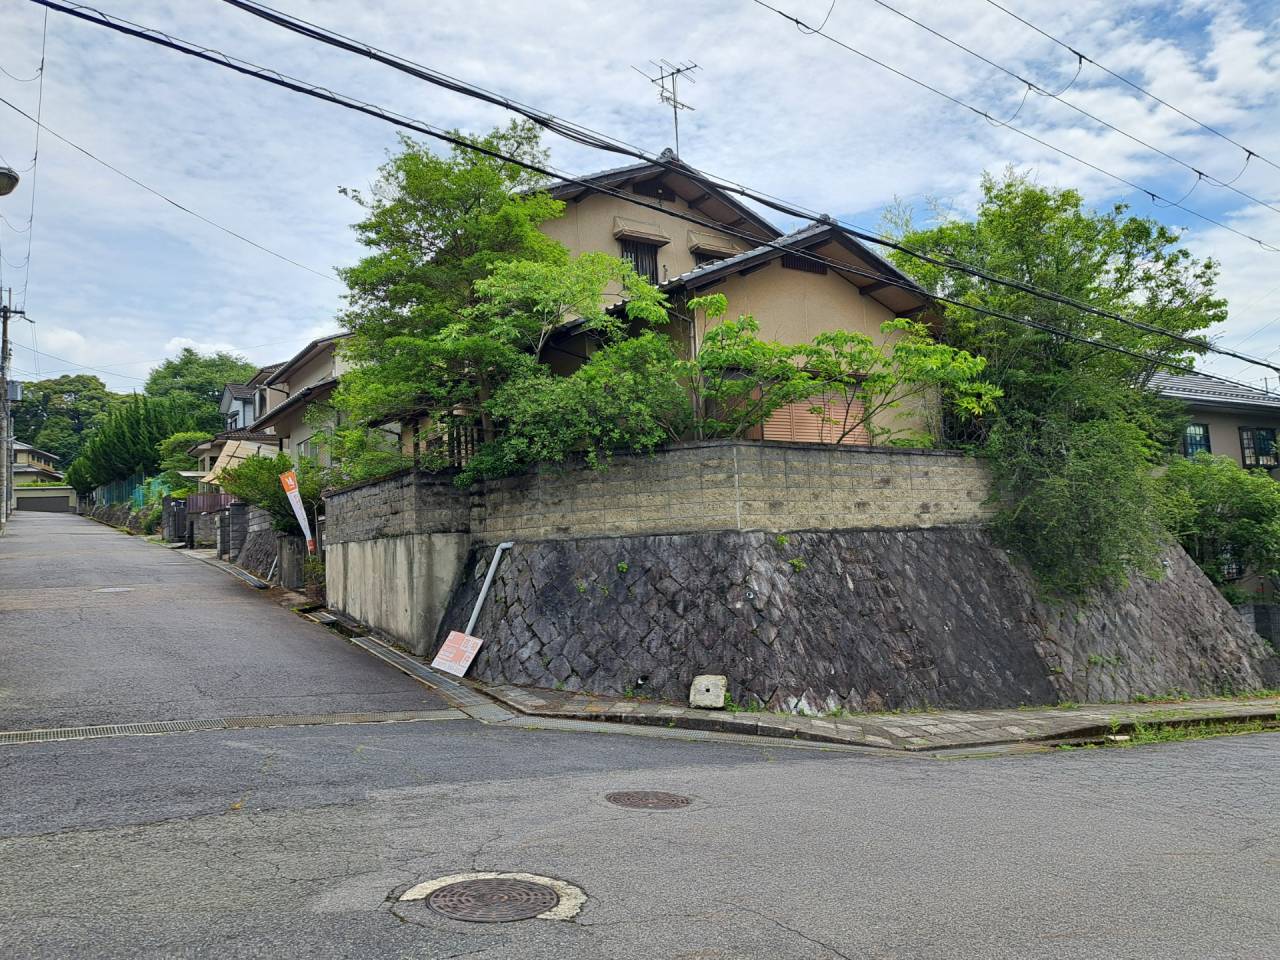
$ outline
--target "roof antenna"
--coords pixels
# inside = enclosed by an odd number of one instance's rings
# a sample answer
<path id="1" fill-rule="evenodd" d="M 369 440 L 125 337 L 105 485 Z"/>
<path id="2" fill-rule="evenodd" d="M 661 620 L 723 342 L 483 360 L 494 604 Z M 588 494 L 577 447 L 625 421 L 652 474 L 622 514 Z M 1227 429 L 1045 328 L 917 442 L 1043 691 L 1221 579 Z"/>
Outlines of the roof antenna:
<path id="1" fill-rule="evenodd" d="M 640 68 L 633 66 L 635 70 L 660 89 L 660 102 L 670 105 L 672 109 L 676 157 L 679 157 L 679 111 L 695 109 L 690 105 L 681 101 L 678 96 L 678 81 L 682 76 L 690 83 L 696 82 L 690 74 L 695 70 L 699 69 L 699 65 L 691 61 L 677 65 L 665 59 L 650 62 L 657 72 L 654 77 Z"/>

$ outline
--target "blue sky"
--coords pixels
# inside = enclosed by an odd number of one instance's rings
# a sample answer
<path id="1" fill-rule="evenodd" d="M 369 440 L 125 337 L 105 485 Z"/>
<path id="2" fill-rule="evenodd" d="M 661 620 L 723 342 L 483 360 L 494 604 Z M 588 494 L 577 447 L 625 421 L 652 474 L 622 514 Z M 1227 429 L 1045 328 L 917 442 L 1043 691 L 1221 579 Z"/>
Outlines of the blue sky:
<path id="1" fill-rule="evenodd" d="M 277 0 L 278 7 L 652 149 L 670 144 L 670 114 L 631 67 L 659 57 L 701 63 L 682 122 L 682 154 L 696 166 L 874 229 L 885 205 L 900 197 L 921 208 L 933 197 L 960 215 L 972 209 L 981 172 L 1014 165 L 1048 184 L 1076 187 L 1098 207 L 1126 199 L 1136 211 L 1186 229 L 1186 243 L 1198 255 L 1219 258 L 1232 318 L 1215 334 L 1257 355 L 1280 346 L 1280 313 L 1280 257 L 1176 209 L 1156 209 L 1146 198 L 793 27 L 747 0 L 599 4 L 582 0 L 523 2 Z M 39 326 L 18 325 L 14 364 L 21 378 L 96 368 L 115 390 L 140 386 L 150 366 L 185 345 L 236 349 L 258 363 L 281 359 L 335 325 L 342 286 L 281 262 L 182 213 L 45 135 L 38 167 L 0 207 L 10 225 L 25 226 L 33 181 L 37 193 L 28 273 L 26 235 L 0 223 L 4 286 L 28 284 L 25 306 Z M 359 212 L 337 187 L 367 185 L 396 139 L 395 128 L 50 12 L 43 103 L 45 125 L 207 217 L 322 272 L 359 257 L 349 226 Z M 1005 5 L 1242 143 L 1280 163 L 1280 3 L 1002 0 Z M 442 125 L 481 131 L 506 120 L 501 112 L 302 40 L 221 3 L 101 0 L 101 9 Z M 1010 116 L 1022 100 L 1023 87 L 868 0 L 835 0 L 826 31 L 997 116 Z M 1075 74 L 1075 58 L 981 0 L 885 0 L 1048 89 L 1059 89 Z M 1224 180 L 1239 172 L 1245 154 L 1087 66 L 1063 97 Z M 1185 170 L 1045 98 L 1031 96 L 1015 121 L 1038 136 L 1168 196 L 1181 197 L 1196 179 Z M 1280 247 L 1280 214 L 1205 183 L 1190 193 L 1186 205 Z M 43 7 L 5 0 L 0 67 L 21 79 L 39 66 Z M 0 104 L 0 155 L 20 170 L 32 160 L 34 128 Z M 1235 186 L 1280 207 L 1280 171 L 1254 160 Z M 617 159 L 552 140 L 554 165 L 579 172 L 616 165 Z M 34 114 L 38 87 L 0 74 L 0 95 Z M 812 23 L 822 20 L 831 0 L 771 0 Z M 1207 365 L 1216 372 L 1255 381 L 1267 372 L 1224 359 Z"/>

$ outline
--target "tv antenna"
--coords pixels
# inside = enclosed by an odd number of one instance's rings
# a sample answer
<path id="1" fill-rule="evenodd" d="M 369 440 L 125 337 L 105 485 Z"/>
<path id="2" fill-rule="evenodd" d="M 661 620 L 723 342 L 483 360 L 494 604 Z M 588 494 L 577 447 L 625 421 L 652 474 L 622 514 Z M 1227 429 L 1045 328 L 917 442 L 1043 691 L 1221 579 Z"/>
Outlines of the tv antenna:
<path id="1" fill-rule="evenodd" d="M 699 69 L 699 65 L 691 61 L 680 64 L 675 64 L 665 59 L 650 62 L 657 75 L 652 76 L 643 69 L 633 66 L 635 70 L 660 89 L 660 102 L 670 105 L 672 109 L 676 156 L 679 156 L 679 111 L 684 110 L 693 110 L 692 106 L 680 100 L 678 94 L 678 81 L 682 77 L 692 84 L 696 82 L 690 74 L 695 70 Z"/>

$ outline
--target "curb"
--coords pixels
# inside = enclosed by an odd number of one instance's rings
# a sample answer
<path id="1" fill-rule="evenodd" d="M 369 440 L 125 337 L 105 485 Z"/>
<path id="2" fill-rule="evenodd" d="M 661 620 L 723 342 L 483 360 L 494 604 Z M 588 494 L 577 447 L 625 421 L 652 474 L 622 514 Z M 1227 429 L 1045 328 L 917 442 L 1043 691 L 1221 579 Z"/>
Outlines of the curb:
<path id="1" fill-rule="evenodd" d="M 905 755 L 951 753 L 980 748 L 1023 745 L 1047 748 L 1061 744 L 1102 743 L 1118 735 L 1130 735 L 1139 728 L 1175 728 L 1215 722 L 1232 724 L 1261 721 L 1266 729 L 1280 729 L 1280 709 L 1273 703 L 1237 711 L 1219 710 L 1189 711 L 1182 716 L 1145 718 L 1128 714 L 1117 716 L 1113 723 L 1099 724 L 1095 718 L 1081 718 L 1079 725 L 1023 735 L 972 736 L 949 743 L 899 744 L 887 738 L 866 734 L 859 737 L 841 735 L 832 721 L 814 718 L 729 713 L 650 703 L 603 706 L 598 712 L 575 709 L 548 709 L 537 706 L 508 687 L 480 687 L 486 694 L 525 716 L 568 720 L 654 726 L 858 747 Z"/>

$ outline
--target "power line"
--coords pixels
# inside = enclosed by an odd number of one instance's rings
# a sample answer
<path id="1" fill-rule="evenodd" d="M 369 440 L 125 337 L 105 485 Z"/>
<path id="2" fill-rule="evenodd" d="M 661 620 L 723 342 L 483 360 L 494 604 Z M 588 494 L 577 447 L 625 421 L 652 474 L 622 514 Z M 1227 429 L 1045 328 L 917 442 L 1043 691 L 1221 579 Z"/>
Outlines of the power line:
<path id="1" fill-rule="evenodd" d="M 1280 253 L 1280 248 L 1251 235 L 1126 178 L 1010 123 L 991 116 L 988 112 L 880 60 L 822 30 L 815 29 L 796 16 L 771 5 L 763 0 L 751 0 L 757 5 L 778 15 L 808 34 L 816 34 L 831 43 L 936 95 L 1024 138 L 1072 160 L 1149 197 L 1153 203 L 1161 202 L 1254 243 L 1267 252 Z"/>
<path id="2" fill-rule="evenodd" d="M 316 270 L 267 247 L 203 215 L 144 183 L 121 169 L 104 160 L 85 148 L 49 128 L 5 98 L 0 97 L 0 103 L 34 123 L 50 135 L 106 168 L 183 212 L 253 247 L 278 259 L 327 280 L 341 282 L 335 275 Z M 62 9 L 55 6 L 51 9 Z"/>
<path id="3" fill-rule="evenodd" d="M 1163 99 L 1124 76 L 1108 68 L 1094 59 L 1082 53 L 1070 44 L 1029 21 L 993 0 L 984 1 L 1065 49 L 1082 61 L 1087 62 L 1193 123 L 1244 151 L 1247 165 L 1250 159 L 1255 158 L 1279 170 L 1280 165 L 1239 142 L 1212 126 L 1198 119 Z"/>
<path id="4" fill-rule="evenodd" d="M 39 169 L 39 154 L 41 127 L 40 122 L 43 104 L 43 90 L 46 68 L 46 55 L 48 24 L 48 7 L 43 16 L 41 54 L 38 73 L 35 143 L 33 154 L 31 177 L 31 191 L 27 235 L 27 252 L 23 270 L 23 280 L 19 301 L 20 309 L 25 307 L 29 282 L 34 230 L 34 215 L 36 200 Z"/>
<path id="5" fill-rule="evenodd" d="M 702 184 L 730 191 L 784 213 L 817 222 L 831 219 L 746 188 L 694 170 L 681 163 L 678 171 L 673 163 L 625 142 L 582 125 L 565 121 L 548 113 L 369 45 L 339 33 L 284 13 L 252 0 L 223 0 L 229 4 L 267 21 L 318 42 L 364 56 L 414 77 L 474 99 L 478 99 L 519 114 L 560 135 L 582 144 L 658 164 Z M 964 264 L 952 258 L 943 260 L 929 256 L 900 243 L 862 231 L 852 225 L 835 221 L 856 237 L 897 250 L 934 265 L 957 270 L 1060 304 L 1065 305 L 1148 332 L 1163 335 L 1196 349 L 1204 349 L 1253 363 L 1254 358 L 1210 345 L 1203 339 L 1189 337 L 1107 311 L 1070 297 Z"/>
<path id="6" fill-rule="evenodd" d="M 1253 203 L 1280 214 L 1280 207 L 1234 186 L 1242 171 L 1229 181 L 1211 176 L 1190 163 L 1097 116 L 1093 113 L 1063 98 L 1061 94 L 1074 83 L 1074 79 L 1059 93 L 1051 92 L 960 42 L 889 4 L 886 0 L 870 0 L 874 3 L 893 14 L 919 27 L 925 31 L 1023 84 L 1028 91 L 1055 100 L 1079 114 L 1182 167 L 1196 175 L 1196 181 L 1183 199 L 1184 201 L 1201 181 L 1229 190 Z M 1011 121 L 1004 121 L 1002 125 L 1008 125 Z M 1083 56 L 1078 63 L 1083 63 Z"/>
<path id="7" fill-rule="evenodd" d="M 863 277 L 918 294 L 922 293 L 918 285 L 908 280 L 851 267 L 847 264 L 772 240 L 761 244 L 759 238 L 719 223 L 646 201 L 639 197 L 584 180 L 487 147 L 424 122 L 407 118 L 384 109 L 246 62 L 208 48 L 198 48 L 172 36 L 114 19 L 98 11 L 82 7 L 72 9 L 49 0 L 33 1 L 74 16 L 290 90 L 362 113 L 431 137 L 461 149 L 466 149 L 547 177 L 554 178 L 704 227 L 711 227 L 761 246 L 766 246 L 826 265 L 843 274 Z M 1195 374 L 1195 369 L 1182 363 L 1067 331 L 1046 322 L 1004 313 L 943 296 L 932 296 L 934 300 L 1035 329 L 1094 348 L 1131 356 L 1157 367 Z M 1205 377 L 1238 386 L 1246 385 L 1204 372 Z"/>

